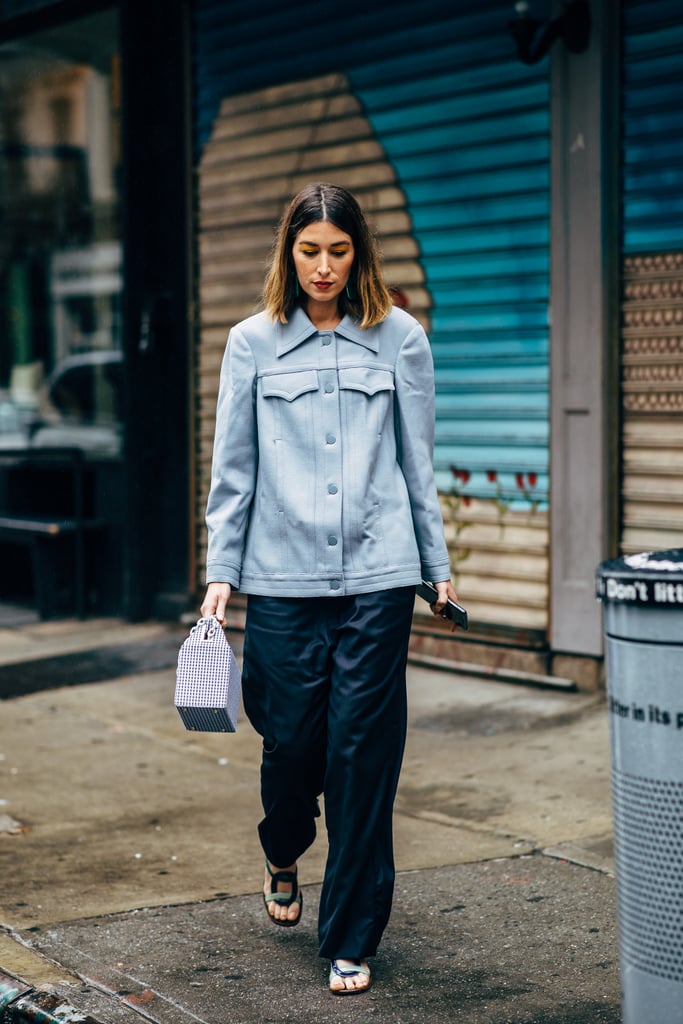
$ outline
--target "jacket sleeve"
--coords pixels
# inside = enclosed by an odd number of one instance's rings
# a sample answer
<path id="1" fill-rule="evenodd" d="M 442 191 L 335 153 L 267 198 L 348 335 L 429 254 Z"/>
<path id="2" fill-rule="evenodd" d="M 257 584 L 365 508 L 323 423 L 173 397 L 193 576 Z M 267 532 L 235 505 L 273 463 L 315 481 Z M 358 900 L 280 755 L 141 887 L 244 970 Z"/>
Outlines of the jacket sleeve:
<path id="1" fill-rule="evenodd" d="M 211 475 L 211 486 L 207 504 L 206 517 L 208 533 L 207 582 L 226 582 L 235 588 L 239 587 L 245 538 L 255 485 L 258 455 L 255 403 L 256 374 L 254 358 L 248 343 L 239 330 L 233 329 L 230 333 L 222 364 Z"/>
<path id="2" fill-rule="evenodd" d="M 400 465 L 407 485 L 423 578 L 433 583 L 450 579 L 450 564 L 444 535 L 443 520 L 433 470 L 435 418 L 434 372 L 430 346 L 424 330 L 417 322 L 404 341 L 398 355 L 395 374 L 397 452 Z"/>

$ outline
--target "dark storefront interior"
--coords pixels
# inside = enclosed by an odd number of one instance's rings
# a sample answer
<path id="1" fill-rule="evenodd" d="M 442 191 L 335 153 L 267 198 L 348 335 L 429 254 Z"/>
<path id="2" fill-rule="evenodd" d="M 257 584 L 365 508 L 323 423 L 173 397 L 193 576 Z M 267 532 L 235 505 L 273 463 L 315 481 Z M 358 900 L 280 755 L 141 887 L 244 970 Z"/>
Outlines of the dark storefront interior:
<path id="1" fill-rule="evenodd" d="M 42 614 L 119 614 L 133 619 L 179 610 L 188 594 L 188 464 L 189 366 L 186 117 L 183 68 L 183 4 L 125 4 L 83 15 L 76 4 L 42 5 L 30 15 L 23 3 L 17 17 L 4 19 L 0 59 L 0 214 L 4 227 L 0 251 L 0 518 L 8 520 L 0 534 L 0 601 L 36 605 L 44 582 Z M 27 522 L 79 520 L 79 525 L 56 538 L 29 533 Z M 164 45 L 150 54 L 148 39 L 160 33 Z"/>

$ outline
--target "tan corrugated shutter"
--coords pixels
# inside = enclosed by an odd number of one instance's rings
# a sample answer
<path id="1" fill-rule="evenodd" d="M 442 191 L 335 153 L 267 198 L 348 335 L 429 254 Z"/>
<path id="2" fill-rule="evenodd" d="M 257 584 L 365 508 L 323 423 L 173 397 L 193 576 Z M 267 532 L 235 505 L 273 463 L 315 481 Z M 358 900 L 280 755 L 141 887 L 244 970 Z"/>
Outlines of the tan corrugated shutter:
<path id="1" fill-rule="evenodd" d="M 680 547 L 683 543 L 683 252 L 629 256 L 625 259 L 622 320 L 623 458 L 623 528 L 621 546 L 624 553 Z"/>

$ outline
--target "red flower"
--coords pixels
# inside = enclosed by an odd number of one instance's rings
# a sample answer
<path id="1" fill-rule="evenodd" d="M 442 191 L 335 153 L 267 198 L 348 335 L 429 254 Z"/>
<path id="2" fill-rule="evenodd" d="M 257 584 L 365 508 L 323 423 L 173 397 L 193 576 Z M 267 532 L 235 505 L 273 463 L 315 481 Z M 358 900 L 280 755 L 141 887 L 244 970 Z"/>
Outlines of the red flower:
<path id="1" fill-rule="evenodd" d="M 490 469 L 486 471 L 486 475 L 489 482 L 494 483 L 497 479 L 497 471 Z"/>
<path id="2" fill-rule="evenodd" d="M 524 491 L 525 485 L 524 478 L 524 474 L 518 471 L 515 476 L 517 488 Z"/>
<path id="3" fill-rule="evenodd" d="M 530 487 L 535 487 L 537 483 L 538 477 L 536 472 L 532 472 L 527 475 L 528 482 Z"/>
<path id="4" fill-rule="evenodd" d="M 455 479 L 460 480 L 463 484 L 467 484 L 470 478 L 471 474 L 469 470 L 465 469 L 460 469 L 454 465 L 450 465 L 450 470 Z"/>

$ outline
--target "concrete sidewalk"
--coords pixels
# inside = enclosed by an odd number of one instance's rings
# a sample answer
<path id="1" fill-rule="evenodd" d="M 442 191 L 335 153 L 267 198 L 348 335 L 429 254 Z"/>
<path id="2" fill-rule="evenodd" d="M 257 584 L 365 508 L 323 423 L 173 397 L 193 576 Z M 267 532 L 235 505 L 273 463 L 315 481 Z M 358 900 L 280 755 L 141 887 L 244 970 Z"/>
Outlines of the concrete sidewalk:
<path id="1" fill-rule="evenodd" d="M 35 690 L 0 704 L 0 1021 L 70 1021 L 240 1024 L 372 1019 L 378 1022 L 599 1024 L 620 1021 L 611 843 L 608 724 L 601 697 L 491 682 L 412 666 L 409 673 L 410 731 L 395 819 L 398 876 L 393 918 L 373 967 L 375 985 L 368 995 L 339 1001 L 326 992 L 326 964 L 316 958 L 316 907 L 325 856 L 324 830 L 299 867 L 306 898 L 301 926 L 285 930 L 270 926 L 261 902 L 262 860 L 257 842 L 259 741 L 242 715 L 237 735 L 186 734 L 173 705 L 174 669 L 169 666 L 96 682 Z M 162 624 L 89 623 L 31 624 L 0 633 L 0 665 L 44 658 L 61 679 L 55 659 L 108 645 L 129 649 L 131 666 L 141 645 L 178 639 Z"/>

